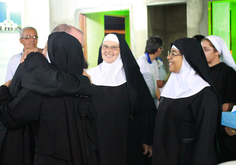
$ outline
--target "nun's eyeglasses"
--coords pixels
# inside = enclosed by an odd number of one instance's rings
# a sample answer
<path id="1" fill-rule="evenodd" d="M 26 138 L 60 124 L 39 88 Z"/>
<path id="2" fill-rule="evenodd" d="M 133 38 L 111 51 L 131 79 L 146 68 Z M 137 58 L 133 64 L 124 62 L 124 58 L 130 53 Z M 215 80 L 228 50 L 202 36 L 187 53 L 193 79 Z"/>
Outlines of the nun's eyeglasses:
<path id="1" fill-rule="evenodd" d="M 203 51 L 206 52 L 213 51 L 215 49 L 203 48 Z"/>
<path id="2" fill-rule="evenodd" d="M 119 47 L 119 46 L 114 45 L 110 46 L 106 45 L 101 45 L 102 49 L 104 50 L 108 50 L 110 47 L 110 50 L 115 51 L 120 48 Z"/>
<path id="3" fill-rule="evenodd" d="M 168 56 L 171 56 L 173 59 L 173 57 L 178 55 L 182 55 L 182 54 L 174 52 L 168 51 Z"/>

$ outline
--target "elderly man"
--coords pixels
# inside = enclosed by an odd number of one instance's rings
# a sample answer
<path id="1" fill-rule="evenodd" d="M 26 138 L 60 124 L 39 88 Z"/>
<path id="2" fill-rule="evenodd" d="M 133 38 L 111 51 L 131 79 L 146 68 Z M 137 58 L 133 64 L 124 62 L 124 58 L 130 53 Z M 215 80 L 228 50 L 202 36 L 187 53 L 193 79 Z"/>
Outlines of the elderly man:
<path id="1" fill-rule="evenodd" d="M 21 56 L 22 58 L 23 53 L 31 49 L 37 49 L 38 52 L 42 52 L 42 49 L 37 48 L 38 38 L 37 30 L 33 27 L 24 27 L 20 32 L 20 38 L 19 40 L 20 42 L 24 47 L 22 52 L 13 56 L 10 60 L 8 64 L 6 78 L 6 82 L 12 79 L 18 66 L 20 62 Z"/>

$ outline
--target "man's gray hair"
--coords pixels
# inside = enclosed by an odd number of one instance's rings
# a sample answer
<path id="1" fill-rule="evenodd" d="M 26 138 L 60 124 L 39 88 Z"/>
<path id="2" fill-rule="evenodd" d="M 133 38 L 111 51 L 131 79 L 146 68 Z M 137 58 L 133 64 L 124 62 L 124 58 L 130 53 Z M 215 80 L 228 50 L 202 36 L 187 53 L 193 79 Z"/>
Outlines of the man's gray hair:
<path id="1" fill-rule="evenodd" d="M 69 25 L 64 23 L 65 24 L 61 24 L 57 26 L 53 29 L 52 33 L 57 32 L 63 32 L 70 33 L 71 29 L 71 28 L 75 28 L 76 29 L 83 34 L 84 34 L 82 30 L 73 26 Z"/>
<path id="2" fill-rule="evenodd" d="M 23 34 L 25 30 L 32 29 L 36 31 L 37 36 L 38 36 L 37 31 L 34 27 L 27 26 L 29 27 L 24 27 L 24 28 L 20 30 L 20 39 L 23 38 Z"/>

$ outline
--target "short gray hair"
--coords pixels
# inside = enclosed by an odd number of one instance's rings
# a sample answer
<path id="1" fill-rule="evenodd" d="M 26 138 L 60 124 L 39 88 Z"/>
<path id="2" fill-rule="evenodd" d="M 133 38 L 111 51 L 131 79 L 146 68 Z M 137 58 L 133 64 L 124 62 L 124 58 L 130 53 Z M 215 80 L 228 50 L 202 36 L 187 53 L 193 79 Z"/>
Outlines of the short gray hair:
<path id="1" fill-rule="evenodd" d="M 71 29 L 74 28 L 76 29 L 83 34 L 84 34 L 82 30 L 73 26 L 69 25 L 64 23 L 65 24 L 61 24 L 57 26 L 53 29 L 52 33 L 57 32 L 63 32 L 70 33 Z"/>
<path id="2" fill-rule="evenodd" d="M 33 27 L 27 26 L 29 27 L 24 27 L 24 28 L 20 30 L 20 40 L 22 38 L 25 30 L 32 29 L 36 31 L 37 37 L 38 35 L 37 30 Z"/>

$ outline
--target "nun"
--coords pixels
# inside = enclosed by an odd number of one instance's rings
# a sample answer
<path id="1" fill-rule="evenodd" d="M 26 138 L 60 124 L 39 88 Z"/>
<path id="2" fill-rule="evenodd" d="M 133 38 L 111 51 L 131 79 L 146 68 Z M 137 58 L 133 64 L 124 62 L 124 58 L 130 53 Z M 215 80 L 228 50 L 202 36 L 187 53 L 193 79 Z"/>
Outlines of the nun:
<path id="1" fill-rule="evenodd" d="M 88 70 L 88 73 L 91 77 L 94 94 L 93 98 L 97 113 L 97 122 L 98 142 L 100 151 L 101 163 L 103 165 L 144 165 L 151 163 L 153 135 L 154 120 L 152 118 L 152 114 L 156 111 L 154 102 L 136 61 L 130 49 L 122 35 L 115 33 L 106 35 L 99 50 L 98 66 Z"/>
<path id="2" fill-rule="evenodd" d="M 222 105 L 222 111 L 231 111 L 233 106 L 236 104 L 236 65 L 234 60 L 226 44 L 222 38 L 218 36 L 212 35 L 203 39 L 202 44 L 201 42 L 208 63 L 213 80 L 213 82 L 219 95 L 221 99 Z M 236 160 L 236 133 L 235 129 L 227 127 L 222 127 L 222 129 L 219 138 L 219 149 L 220 147 L 219 163 L 232 160 Z"/>
<path id="3" fill-rule="evenodd" d="M 18 88 L 13 89 L 11 94 L 7 83 L 0 87 L 0 120 L 8 129 L 10 133 L 20 129 L 22 133 L 20 137 L 17 136 L 9 138 L 8 133 L 5 137 L 5 141 L 2 149 L 3 153 L 1 158 L 2 164 L 39 164 L 62 165 L 66 164 L 77 165 L 99 165 L 98 150 L 96 132 L 96 113 L 91 103 L 91 97 L 80 95 L 73 95 L 69 96 L 65 94 L 59 97 L 51 97 L 44 95 L 37 94 L 23 87 L 17 94 L 16 92 Z M 82 75 L 84 63 L 84 58 L 81 45 L 77 39 L 67 33 L 61 32 L 55 32 L 50 35 L 48 41 L 48 52 L 51 64 L 55 70 L 51 68 L 52 72 L 58 70 L 65 72 L 67 74 L 78 75 Z M 27 59 L 36 56 L 35 64 L 40 61 L 48 62 L 42 54 L 34 52 L 28 55 Z M 9 87 L 14 86 L 17 79 L 20 81 L 20 77 L 24 78 L 24 74 L 20 75 L 18 68 L 17 70 L 17 77 L 14 77 Z M 32 130 L 34 134 L 32 134 L 25 136 L 24 127 Z M 41 79 L 42 72 L 36 72 L 35 76 Z M 24 67 L 29 63 L 23 63 L 20 68 L 23 73 Z M 44 90 L 51 90 L 52 86 L 47 87 L 43 86 Z M 9 142 L 19 142 L 16 147 Z M 17 159 L 10 156 L 18 154 Z M 25 146 L 25 142 L 30 143 L 30 145 Z M 18 138 L 23 139 L 20 144 Z M 87 84 L 88 82 L 87 88 L 90 84 L 88 79 Z M 27 156 L 21 158 L 22 154 Z M 45 79 L 50 79 L 50 77 L 46 77 Z M 15 98 L 12 100 L 12 95 Z M 33 82 L 38 82 L 34 80 Z M 30 141 L 32 139 L 35 141 Z"/>
<path id="4" fill-rule="evenodd" d="M 161 94 L 161 100 L 157 111 L 154 137 L 153 154 L 152 165 L 213 165 L 217 164 L 216 134 L 218 127 L 220 124 L 220 114 L 221 108 L 218 95 L 212 83 L 210 73 L 204 53 L 199 43 L 195 39 L 189 38 L 182 38 L 171 43 L 171 49 L 168 53 L 169 69 L 171 74 Z"/>

